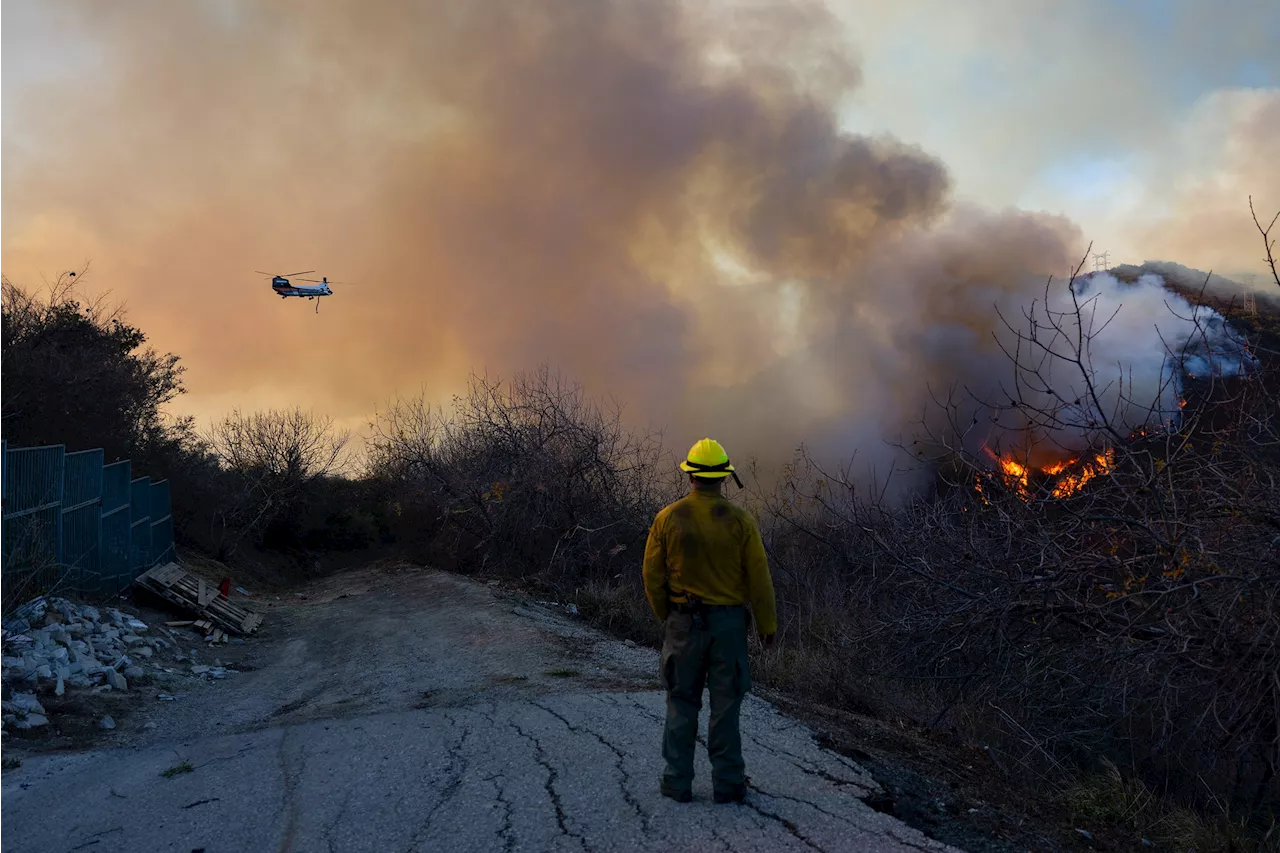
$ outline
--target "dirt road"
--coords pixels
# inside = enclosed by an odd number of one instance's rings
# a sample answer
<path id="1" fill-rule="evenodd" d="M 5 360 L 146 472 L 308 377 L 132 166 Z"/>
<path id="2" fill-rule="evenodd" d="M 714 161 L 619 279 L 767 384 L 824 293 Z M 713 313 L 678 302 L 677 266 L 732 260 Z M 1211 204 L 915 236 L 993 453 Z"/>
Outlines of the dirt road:
<path id="1" fill-rule="evenodd" d="M 13 853 L 65 851 L 406 851 L 895 851 L 952 850 L 863 803 L 877 784 L 852 761 L 816 746 L 809 730 L 753 695 L 743 706 L 744 751 L 752 784 L 746 805 L 712 805 L 705 749 L 700 756 L 693 804 L 677 804 L 658 795 L 663 695 L 656 689 L 657 653 L 615 641 L 553 610 L 455 576 L 408 568 L 367 570 L 331 578 L 270 612 L 264 635 L 246 643 L 241 675 L 192 687 L 176 701 L 155 701 L 155 686 L 109 736 L 87 751 L 29 754 L 3 780 L 3 847 Z"/>

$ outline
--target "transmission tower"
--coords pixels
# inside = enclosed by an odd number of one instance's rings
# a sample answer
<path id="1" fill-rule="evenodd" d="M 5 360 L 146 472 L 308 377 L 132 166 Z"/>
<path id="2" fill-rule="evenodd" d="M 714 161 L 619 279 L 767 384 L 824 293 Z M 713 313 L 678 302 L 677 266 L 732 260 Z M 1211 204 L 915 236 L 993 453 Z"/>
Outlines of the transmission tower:
<path id="1" fill-rule="evenodd" d="M 1256 300 L 1256 293 L 1254 289 L 1255 274 L 1248 274 L 1243 277 L 1246 283 L 1247 289 L 1244 295 L 1244 302 L 1243 307 L 1245 313 L 1251 316 L 1258 316 Z"/>
<path id="2" fill-rule="evenodd" d="M 1109 251 L 1100 254 L 1095 252 L 1093 255 L 1095 272 L 1107 269 L 1108 265 Z"/>

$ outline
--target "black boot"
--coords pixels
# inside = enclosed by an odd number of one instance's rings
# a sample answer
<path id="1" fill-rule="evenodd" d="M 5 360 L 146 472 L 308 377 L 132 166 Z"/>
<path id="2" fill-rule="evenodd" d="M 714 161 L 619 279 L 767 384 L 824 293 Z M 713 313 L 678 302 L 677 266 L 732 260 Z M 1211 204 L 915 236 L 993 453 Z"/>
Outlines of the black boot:
<path id="1" fill-rule="evenodd" d="M 716 804 L 741 803 L 745 801 L 746 788 L 746 784 L 741 785 L 727 786 L 723 788 L 714 790 L 713 797 Z"/>

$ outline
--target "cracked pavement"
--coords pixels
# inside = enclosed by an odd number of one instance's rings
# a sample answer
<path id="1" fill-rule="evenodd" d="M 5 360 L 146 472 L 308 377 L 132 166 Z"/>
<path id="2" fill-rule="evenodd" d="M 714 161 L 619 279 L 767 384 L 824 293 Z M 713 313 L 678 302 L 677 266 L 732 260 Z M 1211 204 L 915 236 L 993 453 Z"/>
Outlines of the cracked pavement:
<path id="1" fill-rule="evenodd" d="M 311 589 L 307 600 L 272 609 L 255 655 L 256 669 L 187 694 L 181 701 L 145 706 L 95 749 L 78 753 L 33 754 L 3 776 L 3 846 L 6 851 L 302 851 L 458 851 L 770 851 L 955 851 L 861 802 L 879 787 L 855 762 L 817 746 L 808 729 L 753 695 L 743 705 L 744 752 L 750 783 L 745 805 L 713 805 L 705 747 L 699 751 L 694 803 L 679 804 L 658 795 L 664 698 L 657 686 L 657 653 L 618 642 L 548 608 L 455 576 L 418 570 L 378 569 L 331 578 Z M 191 770 L 162 776 L 185 760 Z"/>

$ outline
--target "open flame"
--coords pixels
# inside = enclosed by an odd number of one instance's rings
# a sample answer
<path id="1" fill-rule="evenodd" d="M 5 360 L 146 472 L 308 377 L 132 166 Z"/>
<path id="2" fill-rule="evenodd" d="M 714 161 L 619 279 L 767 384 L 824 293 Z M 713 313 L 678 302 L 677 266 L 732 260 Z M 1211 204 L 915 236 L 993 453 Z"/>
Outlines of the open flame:
<path id="1" fill-rule="evenodd" d="M 1038 469 L 1033 469 L 1009 456 L 1000 456 L 988 451 L 1000 469 L 1001 478 L 1007 487 L 1015 491 L 1024 498 L 1030 499 L 1033 492 L 1032 482 L 1050 484 L 1049 491 L 1054 498 L 1065 498 L 1077 493 L 1092 479 L 1110 472 L 1114 467 L 1114 451 L 1109 449 L 1102 453 L 1094 454 L 1091 459 L 1072 458 Z"/>

